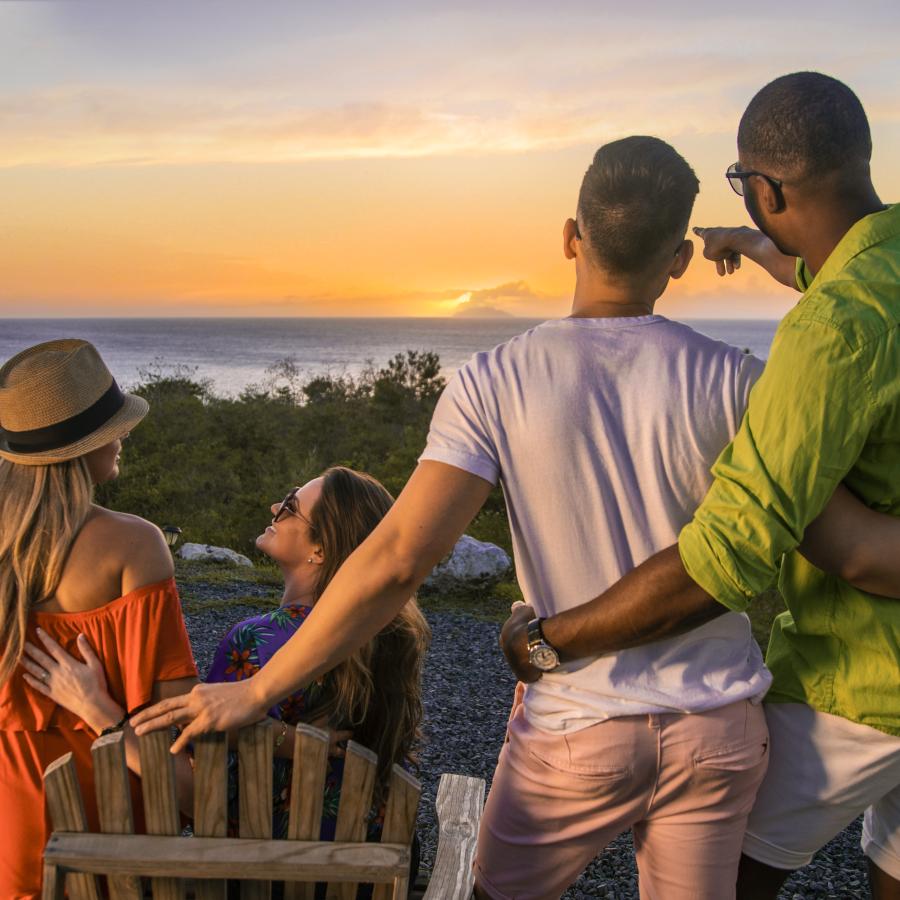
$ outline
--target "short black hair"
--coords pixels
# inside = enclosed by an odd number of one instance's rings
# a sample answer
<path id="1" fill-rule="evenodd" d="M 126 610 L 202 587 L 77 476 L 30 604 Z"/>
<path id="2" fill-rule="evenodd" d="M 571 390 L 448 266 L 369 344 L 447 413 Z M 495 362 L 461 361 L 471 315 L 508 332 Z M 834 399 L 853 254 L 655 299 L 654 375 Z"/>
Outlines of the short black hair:
<path id="1" fill-rule="evenodd" d="M 798 181 L 844 169 L 850 172 L 867 172 L 872 150 L 871 132 L 863 106 L 854 93 L 839 80 L 817 72 L 798 72 L 779 77 L 762 88 L 752 99 L 741 119 L 738 132 L 738 148 L 742 156 L 774 177 Z"/>
<path id="2" fill-rule="evenodd" d="M 597 150 L 582 182 L 578 200 L 578 225 L 596 262 L 611 273 L 621 275 L 634 275 L 646 267 L 648 259 L 668 243 L 684 236 L 700 184 L 692 168 L 669 144 L 655 137 L 632 136 L 606 144 Z"/>

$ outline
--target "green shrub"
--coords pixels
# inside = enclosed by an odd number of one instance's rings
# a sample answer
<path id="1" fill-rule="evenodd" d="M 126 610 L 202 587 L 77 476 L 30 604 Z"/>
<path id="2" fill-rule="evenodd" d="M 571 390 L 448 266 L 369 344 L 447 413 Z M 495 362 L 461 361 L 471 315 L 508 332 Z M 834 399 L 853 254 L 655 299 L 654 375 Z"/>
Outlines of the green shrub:
<path id="1" fill-rule="evenodd" d="M 396 496 L 408 479 L 423 448 L 432 412 L 444 384 L 437 353 L 409 351 L 393 357 L 383 369 L 370 364 L 359 376 L 321 375 L 303 381 L 292 361 L 283 361 L 270 369 L 263 384 L 248 386 L 237 399 L 220 397 L 190 369 L 155 366 L 141 373 L 141 382 L 133 391 L 149 400 L 150 412 L 125 445 L 122 478 L 99 489 L 100 503 L 138 514 L 160 525 L 173 524 L 183 528 L 184 540 L 223 545 L 255 556 L 254 540 L 269 521 L 269 504 L 280 500 L 293 485 L 303 483 L 330 466 L 340 464 L 371 473 Z M 509 547 L 508 531 L 491 518 L 491 532 L 503 546 Z"/>

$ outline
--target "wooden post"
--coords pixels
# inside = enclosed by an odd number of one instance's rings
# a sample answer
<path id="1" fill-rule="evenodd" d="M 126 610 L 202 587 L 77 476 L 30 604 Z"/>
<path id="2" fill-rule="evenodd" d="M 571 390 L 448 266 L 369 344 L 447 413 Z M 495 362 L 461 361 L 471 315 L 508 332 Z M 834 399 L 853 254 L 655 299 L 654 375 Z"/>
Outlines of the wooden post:
<path id="1" fill-rule="evenodd" d="M 412 841 L 421 789 L 420 782 L 398 765 L 393 765 L 381 839 L 382 843 L 399 843 L 409 845 Z M 393 885 L 379 884 L 375 886 L 373 900 L 406 900 L 409 887 L 408 878 L 397 878 Z"/>
<path id="2" fill-rule="evenodd" d="M 485 784 L 483 779 L 447 774 L 443 774 L 440 779 L 436 801 L 439 830 L 439 841 L 434 867 L 425 900 L 470 900 L 474 886 L 473 865 L 478 831 L 484 802 Z"/>
<path id="3" fill-rule="evenodd" d="M 239 765 L 239 834 L 241 838 L 272 839 L 273 746 L 274 740 L 271 720 L 267 718 L 262 722 L 240 729 L 238 743 Z M 241 885 L 241 900 L 271 900 L 271 881 L 250 881 L 244 880 Z"/>
<path id="4" fill-rule="evenodd" d="M 227 837 L 227 735 L 223 733 L 212 733 L 198 736 L 194 740 L 194 834 L 198 837 Z M 197 880 L 195 886 L 195 900 L 226 900 L 226 881 Z"/>
<path id="5" fill-rule="evenodd" d="M 110 834 L 132 834 L 134 830 L 129 778 L 125 755 L 124 734 L 120 731 L 99 738 L 92 744 L 91 751 L 93 762 L 95 788 L 101 831 Z M 108 881 L 110 896 L 116 900 L 142 900 L 143 894 L 139 878 L 132 876 L 109 876 Z"/>
<path id="6" fill-rule="evenodd" d="M 44 789 L 54 831 L 69 832 L 88 832 L 88 826 L 72 753 L 67 753 L 49 765 L 44 773 Z M 64 880 L 70 900 L 101 900 L 95 876 L 82 873 L 69 873 Z M 58 885 L 62 881 L 57 874 L 54 890 L 59 891 Z"/>
<path id="7" fill-rule="evenodd" d="M 55 865 L 43 863 L 42 890 L 42 900 L 65 900 L 65 874 Z"/>
<path id="8" fill-rule="evenodd" d="M 329 736 L 326 731 L 304 724 L 298 724 L 296 730 L 293 759 L 292 784 L 288 831 L 288 839 L 299 841 L 318 841 L 320 836 L 329 743 Z M 285 900 L 314 900 L 315 883 L 285 882 Z"/>
<path id="9" fill-rule="evenodd" d="M 367 819 L 372 804 L 377 764 L 377 757 L 373 752 L 350 740 L 347 747 L 335 833 L 335 841 L 365 842 Z M 357 884 L 353 883 L 329 884 L 326 893 L 327 900 L 355 900 Z"/>
<path id="10" fill-rule="evenodd" d="M 169 750 L 171 743 L 168 729 L 149 733 L 141 736 L 139 742 L 142 778 L 141 778 L 147 833 L 153 835 L 178 835 L 182 832 L 177 801 L 173 759 Z M 159 877 L 151 879 L 154 900 L 184 900 L 184 885 L 180 879 Z"/>

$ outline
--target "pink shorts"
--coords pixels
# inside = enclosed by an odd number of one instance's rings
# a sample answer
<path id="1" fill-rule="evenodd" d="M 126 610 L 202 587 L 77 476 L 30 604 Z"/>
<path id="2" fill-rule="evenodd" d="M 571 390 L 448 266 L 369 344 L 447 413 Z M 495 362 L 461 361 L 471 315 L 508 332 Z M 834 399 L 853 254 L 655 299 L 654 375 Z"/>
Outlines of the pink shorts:
<path id="1" fill-rule="evenodd" d="M 569 734 L 544 732 L 528 724 L 521 705 L 512 716 L 482 820 L 476 862 L 476 878 L 483 891 L 496 900 L 555 900 L 612 839 L 632 827 L 642 898 L 662 900 L 724 900 L 733 896 L 745 824 L 768 761 L 768 733 L 762 707 L 745 700 L 715 710 L 694 714 L 657 714 L 614 718 Z"/>

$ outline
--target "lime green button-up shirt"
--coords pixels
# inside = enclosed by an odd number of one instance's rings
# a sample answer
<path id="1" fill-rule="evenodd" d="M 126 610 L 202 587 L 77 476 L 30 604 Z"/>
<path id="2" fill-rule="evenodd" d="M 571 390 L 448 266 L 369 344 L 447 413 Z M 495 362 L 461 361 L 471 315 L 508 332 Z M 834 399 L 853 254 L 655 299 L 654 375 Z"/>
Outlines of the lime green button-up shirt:
<path id="1" fill-rule="evenodd" d="M 799 303 L 780 323 L 764 373 L 752 390 L 740 431 L 713 466 L 715 480 L 703 502 L 678 539 L 681 557 L 690 576 L 723 604 L 738 611 L 777 580 L 788 609 L 775 622 L 766 659 L 775 679 L 766 700 L 804 702 L 815 708 L 900 736 L 900 601 L 875 597 L 815 568 L 795 550 L 807 526 L 821 511 L 842 480 L 871 508 L 900 516 L 900 203 L 858 221 L 838 244 L 814 279 L 798 264 L 798 286 L 805 291 Z"/>

